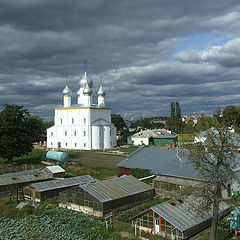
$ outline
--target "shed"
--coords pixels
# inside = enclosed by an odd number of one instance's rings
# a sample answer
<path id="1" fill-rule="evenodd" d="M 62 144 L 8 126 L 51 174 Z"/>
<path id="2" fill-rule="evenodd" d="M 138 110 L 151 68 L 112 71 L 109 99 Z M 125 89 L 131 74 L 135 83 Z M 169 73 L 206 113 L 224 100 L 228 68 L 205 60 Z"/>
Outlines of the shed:
<path id="1" fill-rule="evenodd" d="M 212 217 L 211 209 L 199 212 L 199 202 L 201 202 L 201 199 L 193 196 L 189 196 L 182 199 L 174 200 L 170 200 L 159 204 L 154 206 L 147 210 L 137 215 L 132 218 L 132 224 L 139 228 L 143 231 L 154 234 L 157 234 L 170 239 L 187 239 L 211 225 L 211 221 Z M 219 211 L 220 217 L 224 217 L 229 213 L 230 207 L 225 202 L 221 202 Z"/>
<path id="2" fill-rule="evenodd" d="M 50 173 L 52 174 L 54 178 L 64 178 L 65 176 L 65 171 L 62 167 L 58 165 L 53 165 L 55 166 L 49 166 L 45 167 L 45 171 Z"/>
<path id="3" fill-rule="evenodd" d="M 119 178 L 114 178 L 112 179 L 85 184 L 82 184 L 77 187 L 65 191 L 60 194 L 60 202 L 59 206 L 79 211 L 82 211 L 88 214 L 97 216 L 102 217 L 109 213 L 113 212 L 117 212 L 131 207 L 145 200 L 152 199 L 155 193 L 154 189 L 149 185 L 142 182 L 132 176 L 126 176 L 126 175 Z"/>
<path id="4" fill-rule="evenodd" d="M 24 187 L 24 198 L 27 200 L 32 200 L 38 202 L 49 199 L 58 197 L 60 192 L 78 185 L 80 184 L 93 182 L 96 180 L 95 179 L 88 175 L 84 175 L 82 176 L 74 177 L 61 179 L 53 180 L 45 182 L 33 183 Z"/>

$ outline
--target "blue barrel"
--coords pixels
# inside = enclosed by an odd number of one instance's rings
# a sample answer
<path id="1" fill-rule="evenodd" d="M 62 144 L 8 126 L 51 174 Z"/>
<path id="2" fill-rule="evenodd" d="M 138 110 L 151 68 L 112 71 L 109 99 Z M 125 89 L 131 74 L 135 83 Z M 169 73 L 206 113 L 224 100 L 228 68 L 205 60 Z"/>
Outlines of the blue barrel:
<path id="1" fill-rule="evenodd" d="M 69 157 L 67 153 L 65 152 L 52 151 L 48 151 L 46 154 L 46 158 L 49 159 L 58 161 L 63 163 L 67 163 L 69 161 Z"/>

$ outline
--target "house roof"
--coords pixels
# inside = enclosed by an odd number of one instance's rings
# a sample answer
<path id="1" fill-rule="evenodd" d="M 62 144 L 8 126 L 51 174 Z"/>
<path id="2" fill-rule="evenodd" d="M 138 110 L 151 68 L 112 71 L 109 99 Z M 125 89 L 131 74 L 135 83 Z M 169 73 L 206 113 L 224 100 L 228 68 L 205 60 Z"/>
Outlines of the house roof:
<path id="1" fill-rule="evenodd" d="M 211 218 L 212 216 L 211 210 L 205 211 L 200 213 L 197 211 L 199 208 L 199 202 L 201 202 L 201 199 L 193 196 L 189 196 L 186 198 L 182 199 L 182 201 L 174 200 L 176 201 L 171 201 L 171 200 L 164 202 L 150 208 L 153 210 L 153 211 L 162 217 L 171 224 L 182 232 L 183 232 Z M 230 205 L 229 207 L 225 202 L 220 202 L 219 208 L 219 212 L 221 212 L 230 209 Z M 170 203 L 173 202 L 173 204 Z"/>
<path id="2" fill-rule="evenodd" d="M 170 134 L 168 131 L 164 129 L 151 130 L 147 129 L 149 130 L 143 130 L 132 135 L 132 138 L 149 138 L 151 137 L 156 138 L 176 138 L 177 136 L 178 135 Z"/>
<path id="3" fill-rule="evenodd" d="M 154 189 L 149 185 L 145 183 L 140 181 L 134 177 L 132 176 L 128 176 L 124 175 L 124 176 L 118 178 L 108 179 L 110 180 L 99 181 L 92 183 L 84 184 L 80 185 L 80 188 L 87 192 L 101 202 L 106 202 L 117 199 L 125 197 L 132 195 Z"/>
<path id="4" fill-rule="evenodd" d="M 148 169 L 150 170 L 152 174 L 158 174 L 165 175 L 174 176 L 197 179 L 201 179 L 199 171 L 195 169 L 193 165 L 186 160 L 187 152 L 182 150 L 178 154 L 178 150 L 164 149 L 150 148 L 146 146 L 143 146 L 131 154 L 125 159 L 116 165 L 119 167 L 131 168 Z"/>
<path id="5" fill-rule="evenodd" d="M 88 175 L 82 175 L 84 176 L 80 176 L 68 178 L 54 180 L 42 182 L 34 183 L 30 184 L 34 187 L 40 192 L 42 192 L 57 189 L 61 188 L 77 186 L 77 185 L 85 183 L 94 182 L 95 180 L 95 179 Z"/>

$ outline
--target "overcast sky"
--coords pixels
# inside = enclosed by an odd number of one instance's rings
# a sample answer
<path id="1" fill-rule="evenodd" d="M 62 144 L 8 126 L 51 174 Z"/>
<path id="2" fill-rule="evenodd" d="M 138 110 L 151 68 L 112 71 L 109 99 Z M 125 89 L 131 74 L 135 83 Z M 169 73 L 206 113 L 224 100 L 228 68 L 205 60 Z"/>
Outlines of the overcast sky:
<path id="1" fill-rule="evenodd" d="M 76 104 L 76 93 L 79 87 L 79 80 L 84 73 L 84 60 L 87 60 L 88 75 L 94 80 L 94 95 L 98 89 L 100 77 L 103 81 L 103 85 L 107 92 L 106 99 L 107 105 L 111 107 L 113 113 L 118 113 L 127 118 L 133 118 L 159 116 L 166 116 L 170 114 L 170 102 L 177 101 L 182 105 L 182 114 L 210 114 L 217 108 L 223 108 L 229 104 L 240 105 L 240 0 L 120 0 L 68 0 L 0 0 L 0 108 L 5 104 L 19 104 L 30 109 L 31 113 L 47 119 L 52 119 L 54 107 L 62 104 L 62 93 L 67 77 L 69 81 L 69 86 L 73 92 L 72 102 Z"/>

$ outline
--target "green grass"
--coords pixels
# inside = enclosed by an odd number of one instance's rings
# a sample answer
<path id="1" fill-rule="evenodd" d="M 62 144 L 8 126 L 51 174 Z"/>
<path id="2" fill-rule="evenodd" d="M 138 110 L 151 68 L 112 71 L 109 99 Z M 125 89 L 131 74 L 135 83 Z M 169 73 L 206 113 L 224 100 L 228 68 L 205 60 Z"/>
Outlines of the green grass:
<path id="1" fill-rule="evenodd" d="M 113 176 L 117 176 L 118 172 L 118 169 L 116 168 L 98 167 L 89 166 L 85 165 L 78 164 L 76 165 L 72 165 L 66 166 L 65 170 L 68 177 L 74 176 L 85 175 L 90 175 L 95 178 L 101 180 L 112 177 Z"/>

